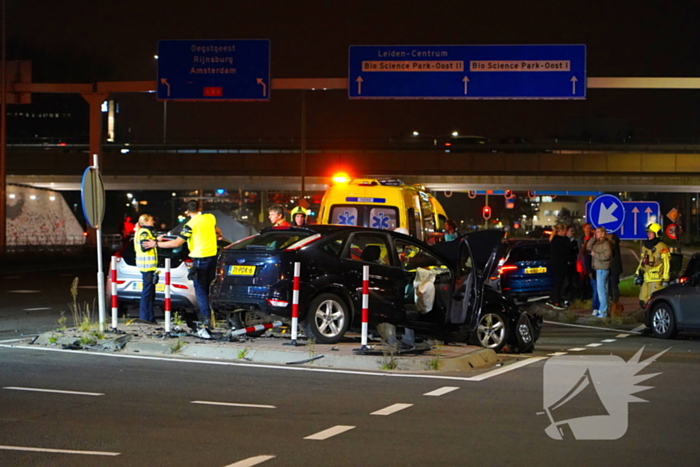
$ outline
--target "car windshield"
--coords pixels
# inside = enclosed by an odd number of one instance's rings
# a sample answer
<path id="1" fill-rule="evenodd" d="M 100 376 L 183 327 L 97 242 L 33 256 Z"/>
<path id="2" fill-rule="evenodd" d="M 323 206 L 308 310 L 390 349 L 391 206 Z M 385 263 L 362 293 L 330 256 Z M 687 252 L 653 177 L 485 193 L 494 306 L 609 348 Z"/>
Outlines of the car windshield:
<path id="1" fill-rule="evenodd" d="M 282 230 L 267 232 L 253 236 L 231 245 L 229 249 L 232 250 L 282 250 L 315 233 L 308 231 Z"/>

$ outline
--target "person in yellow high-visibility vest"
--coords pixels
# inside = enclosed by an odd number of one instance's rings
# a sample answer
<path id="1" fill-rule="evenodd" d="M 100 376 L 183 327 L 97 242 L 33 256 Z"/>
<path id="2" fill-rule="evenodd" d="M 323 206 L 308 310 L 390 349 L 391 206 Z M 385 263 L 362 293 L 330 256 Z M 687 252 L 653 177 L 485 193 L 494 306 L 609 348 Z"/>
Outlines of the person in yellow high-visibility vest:
<path id="1" fill-rule="evenodd" d="M 643 242 L 640 258 L 640 262 L 636 273 L 635 284 L 642 285 L 639 296 L 640 303 L 643 307 L 652 293 L 667 286 L 670 279 L 670 251 L 667 245 L 662 241 L 661 236 L 662 227 L 657 223 L 652 223 L 647 228 L 648 240 Z"/>
<path id="2" fill-rule="evenodd" d="M 156 239 L 156 233 L 154 227 L 154 220 L 152 216 L 148 214 L 142 214 L 139 218 L 138 225 L 134 239 L 134 247 L 136 255 L 136 264 L 142 275 L 142 291 L 139 310 L 139 318 L 153 324 L 157 324 L 154 313 L 154 305 L 156 292 L 158 255 L 156 246 L 150 246 L 150 242 Z"/>

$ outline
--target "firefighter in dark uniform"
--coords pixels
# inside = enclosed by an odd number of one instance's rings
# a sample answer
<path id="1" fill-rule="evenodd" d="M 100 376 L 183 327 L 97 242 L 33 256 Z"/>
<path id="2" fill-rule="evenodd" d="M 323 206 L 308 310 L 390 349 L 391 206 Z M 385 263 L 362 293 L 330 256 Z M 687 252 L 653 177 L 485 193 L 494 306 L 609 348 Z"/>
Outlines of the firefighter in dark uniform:
<path id="1" fill-rule="evenodd" d="M 652 293 L 667 286 L 670 279 L 670 251 L 667 245 L 662 241 L 660 236 L 662 228 L 658 223 L 652 223 L 647 228 L 648 240 L 643 242 L 635 284 L 642 286 L 640 292 L 639 299 L 642 306 L 646 303 Z"/>
<path id="2" fill-rule="evenodd" d="M 134 240 L 134 247 L 136 255 L 136 264 L 142 275 L 142 293 L 140 301 L 139 314 L 139 318 L 144 321 L 156 324 L 154 312 L 154 305 L 156 293 L 157 273 L 157 265 L 158 261 L 157 250 L 156 246 L 145 246 L 156 239 L 156 233 L 154 227 L 154 220 L 152 216 L 145 213 L 139 217 L 138 224 Z"/>

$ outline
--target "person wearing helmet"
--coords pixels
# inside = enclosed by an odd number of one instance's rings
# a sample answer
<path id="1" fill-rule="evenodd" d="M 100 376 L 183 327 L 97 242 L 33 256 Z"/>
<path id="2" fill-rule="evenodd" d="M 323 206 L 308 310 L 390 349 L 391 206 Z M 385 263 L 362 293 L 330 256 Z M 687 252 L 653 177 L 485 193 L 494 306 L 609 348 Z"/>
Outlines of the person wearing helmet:
<path id="1" fill-rule="evenodd" d="M 293 226 L 303 226 L 307 224 L 307 219 L 308 211 L 300 206 L 298 206 L 292 210 L 291 214 Z"/>
<path id="2" fill-rule="evenodd" d="M 640 258 L 640 262 L 636 272 L 635 285 L 642 285 L 639 296 L 640 303 L 643 307 L 652 293 L 667 286 L 670 278 L 670 252 L 668 247 L 661 239 L 661 235 L 662 227 L 657 223 L 652 223 L 646 228 L 647 232 L 648 240 L 643 242 Z"/>

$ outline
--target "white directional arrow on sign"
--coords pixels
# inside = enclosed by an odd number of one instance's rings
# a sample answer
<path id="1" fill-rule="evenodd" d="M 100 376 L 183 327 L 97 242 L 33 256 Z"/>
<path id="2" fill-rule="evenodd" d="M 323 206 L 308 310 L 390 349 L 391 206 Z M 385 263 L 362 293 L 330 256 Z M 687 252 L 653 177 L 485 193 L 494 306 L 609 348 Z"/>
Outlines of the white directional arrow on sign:
<path id="1" fill-rule="evenodd" d="M 469 80 L 467 76 L 465 76 L 462 81 L 464 82 L 464 94 L 467 95 L 468 93 L 468 84 Z"/>
<path id="2" fill-rule="evenodd" d="M 576 82 L 579 80 L 575 77 L 577 76 L 573 76 L 570 81 L 572 82 L 572 94 L 575 94 L 576 92 Z"/>
<path id="3" fill-rule="evenodd" d="M 637 236 L 637 214 L 639 213 L 639 209 L 635 206 L 631 211 L 634 215 L 634 225 L 633 232 L 634 230 L 634 235 Z"/>
<path id="4" fill-rule="evenodd" d="M 606 207 L 604 203 L 601 202 L 601 207 L 599 211 L 598 219 L 597 224 L 600 225 L 618 221 L 618 217 L 614 216 L 613 213 L 617 210 L 619 206 L 613 202 L 609 207 Z"/>
<path id="5" fill-rule="evenodd" d="M 647 215 L 646 224 L 644 225 L 648 226 L 652 221 L 652 215 L 653 211 L 650 206 L 644 211 Z"/>
<path id="6" fill-rule="evenodd" d="M 360 75 L 356 80 L 358 86 L 357 90 L 358 89 L 357 93 L 360 94 L 362 94 L 362 84 L 363 80 Z"/>

